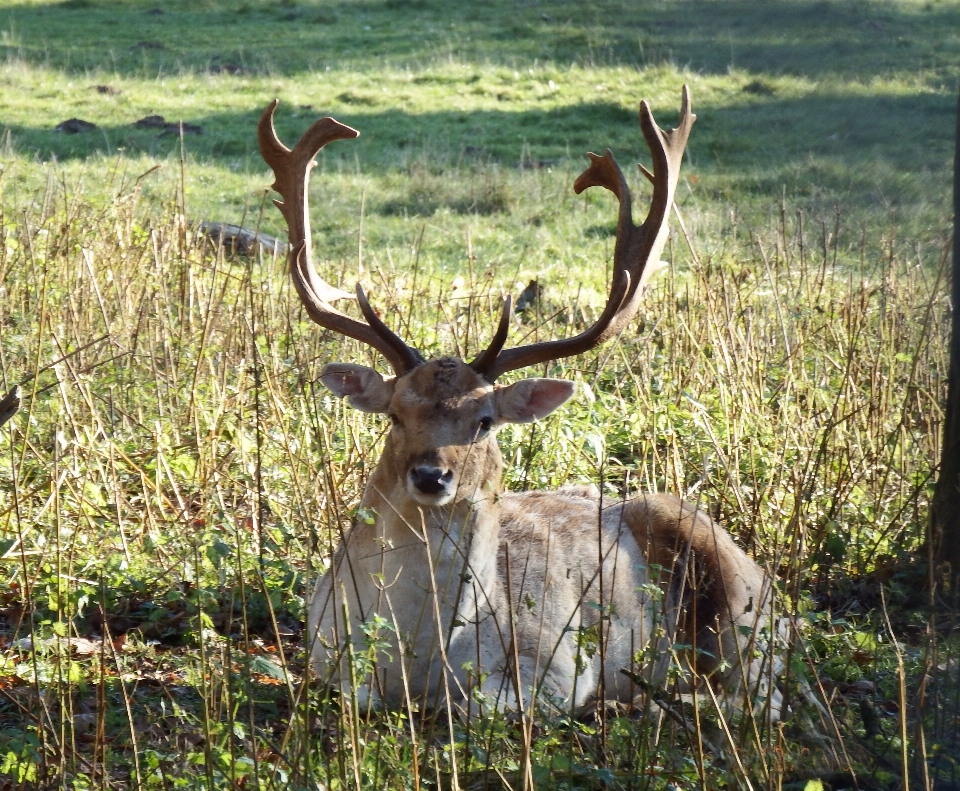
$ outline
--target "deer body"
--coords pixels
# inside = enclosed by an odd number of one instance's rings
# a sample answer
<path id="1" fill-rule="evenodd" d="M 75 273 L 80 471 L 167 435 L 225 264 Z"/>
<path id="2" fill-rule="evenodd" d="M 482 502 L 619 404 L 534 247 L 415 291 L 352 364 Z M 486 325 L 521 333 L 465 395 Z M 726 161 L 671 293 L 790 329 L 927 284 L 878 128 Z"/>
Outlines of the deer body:
<path id="1" fill-rule="evenodd" d="M 313 666 L 325 681 L 350 681 L 345 667 L 344 609 L 351 613 L 352 653 L 368 651 L 361 624 L 376 613 L 397 629 L 387 633 L 389 647 L 378 656 L 376 676 L 357 691 L 362 701 L 372 697 L 394 707 L 411 699 L 437 705 L 447 700 L 462 707 L 470 690 L 478 686 L 492 705 L 515 709 L 518 703 L 514 676 L 519 667 L 521 700 L 528 704 L 534 691 L 556 702 L 572 703 L 578 711 L 595 696 L 603 669 L 606 695 L 627 699 L 632 682 L 617 670 L 636 666 L 632 656 L 648 642 L 653 628 L 653 603 L 640 591 L 648 579 L 637 544 L 613 512 L 605 514 L 600 528 L 604 536 L 604 596 L 599 595 L 598 556 L 583 556 L 584 542 L 571 540 L 570 517 L 592 534 L 589 544 L 596 551 L 599 502 L 594 493 L 562 490 L 547 497 L 535 493 L 505 496 L 501 507 L 494 504 L 458 523 L 444 508 L 424 515 L 415 537 L 408 526 L 389 519 L 355 526 L 333 569 L 320 579 L 312 602 L 309 633 L 319 636 L 313 648 Z M 597 627 L 602 606 L 611 613 L 602 669 L 600 655 L 577 645 L 577 634 Z M 372 551 L 371 562 L 352 567 L 365 578 L 356 588 L 344 562 L 355 538 Z M 392 527 L 407 544 L 393 560 L 377 546 Z"/>
<path id="2" fill-rule="evenodd" d="M 592 164 L 575 182 L 575 191 L 601 185 L 615 194 L 620 204 L 611 294 L 596 324 L 572 338 L 505 349 L 512 312 L 510 297 L 491 345 L 470 363 L 448 357 L 427 361 L 388 328 L 356 288 L 363 322 L 333 308 L 328 302 L 350 296 L 322 282 L 311 263 L 307 182 L 316 152 L 326 143 L 358 134 L 330 118 L 315 122 L 291 152 L 276 139 L 270 107 L 259 122 L 261 152 L 274 170 L 291 241 L 290 271 L 305 310 L 316 323 L 368 343 L 385 357 L 397 375 L 386 378 L 372 368 L 347 364 L 327 364 L 320 379 L 329 390 L 360 410 L 388 415 L 393 424 L 361 501 L 361 511 L 313 592 L 308 619 L 312 664 L 319 676 L 367 702 L 474 705 L 513 709 L 530 706 L 532 699 L 566 710 L 580 710 L 598 696 L 630 701 L 640 677 L 656 685 L 665 682 L 676 642 L 689 647 L 681 675 L 707 674 L 735 698 L 769 701 L 771 717 L 778 717 L 782 701 L 772 682 L 775 659 L 763 651 L 772 599 L 770 581 L 728 534 L 701 511 L 668 494 L 607 503 L 590 486 L 506 495 L 501 490 L 502 459 L 495 438 L 499 426 L 543 419 L 573 395 L 573 383 L 555 379 L 525 379 L 504 387 L 496 381 L 505 372 L 584 352 L 623 330 L 637 310 L 643 289 L 663 250 L 684 147 L 694 119 L 685 87 L 679 127 L 666 133 L 655 125 L 648 106 L 641 103 L 640 124 L 654 157 L 653 196 L 646 221 L 639 227 L 632 222 L 630 191 L 612 155 L 589 155 Z"/>
<path id="3" fill-rule="evenodd" d="M 399 453 L 389 437 L 384 455 L 368 483 L 361 507 L 377 515 L 372 524 L 358 520 L 337 552 L 331 570 L 320 579 L 311 604 L 309 633 L 318 636 L 312 649 L 315 668 L 324 678 L 350 681 L 343 665 L 348 655 L 365 652 L 363 625 L 378 615 L 392 626 L 387 636 L 390 647 L 378 661 L 379 674 L 361 696 L 373 695 L 392 705 L 409 698 L 462 703 L 474 680 L 467 667 L 484 672 L 483 692 L 499 705 L 516 707 L 515 673 L 519 665 L 521 694 L 528 701 L 540 675 L 546 692 L 568 698 L 577 685 L 577 705 L 596 692 L 598 676 L 593 658 L 581 657 L 578 670 L 574 632 L 596 626 L 602 605 L 612 613 L 607 641 L 611 667 L 632 667 L 631 656 L 651 633 L 651 609 L 636 592 L 647 580 L 639 548 L 615 512 L 601 517 L 597 493 L 579 489 L 500 496 L 501 453 L 492 438 L 475 442 L 470 453 L 479 463 L 461 468 L 456 495 L 451 503 L 432 506 L 408 492 L 406 469 L 415 453 Z M 606 682 L 610 690 L 630 685 L 616 670 Z M 417 369 L 421 379 L 431 372 L 432 363 Z M 397 466 L 397 455 L 406 456 L 407 466 Z M 597 549 L 598 531 L 603 537 L 602 551 Z M 583 553 L 593 543 L 592 555 Z"/>

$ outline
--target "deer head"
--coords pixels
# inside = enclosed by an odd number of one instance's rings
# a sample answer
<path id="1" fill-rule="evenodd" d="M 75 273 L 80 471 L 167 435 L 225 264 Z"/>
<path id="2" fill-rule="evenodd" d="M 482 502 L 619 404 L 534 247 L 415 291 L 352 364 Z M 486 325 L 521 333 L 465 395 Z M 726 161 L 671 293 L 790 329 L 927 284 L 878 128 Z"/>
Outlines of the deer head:
<path id="1" fill-rule="evenodd" d="M 507 372 L 585 352 L 621 332 L 637 312 L 643 291 L 661 256 L 668 235 L 667 220 L 674 199 L 683 153 L 693 122 L 688 88 L 684 86 L 678 128 L 665 132 L 656 125 L 647 102 L 640 103 L 639 124 L 653 157 L 653 172 L 639 166 L 654 187 L 650 210 L 639 227 L 632 220 L 632 197 L 624 176 L 609 149 L 604 156 L 589 153 L 590 165 L 573 183 L 576 194 L 592 186 L 602 186 L 617 195 L 619 210 L 612 280 L 606 307 L 595 324 L 576 336 L 505 349 L 512 315 L 512 298 L 506 297 L 498 328 L 490 345 L 469 363 L 450 357 L 427 361 L 388 327 L 372 309 L 359 283 L 355 293 L 363 321 L 336 310 L 330 302 L 352 296 L 328 285 L 319 277 L 312 263 L 308 202 L 309 175 L 317 152 L 331 141 L 356 137 L 359 132 L 328 117 L 315 121 L 291 151 L 278 140 L 273 123 L 276 100 L 264 111 L 257 129 L 262 155 L 275 173 L 274 188 L 284 199 L 275 203 L 286 218 L 290 243 L 289 266 L 294 285 L 310 318 L 321 326 L 362 341 L 380 352 L 395 372 L 389 378 L 366 366 L 337 363 L 327 365 L 320 376 L 325 386 L 360 410 L 387 414 L 393 423 L 380 464 L 392 481 L 420 506 L 439 506 L 499 489 L 501 458 L 494 439 L 496 429 L 506 423 L 527 423 L 548 415 L 573 395 L 573 383 L 555 379 L 527 379 L 508 386 L 497 385 L 497 379 Z"/>
<path id="2" fill-rule="evenodd" d="M 502 462 L 494 436 L 498 427 L 506 423 L 526 423 L 546 416 L 573 395 L 573 383 L 556 379 L 527 379 L 508 386 L 494 386 L 467 364 L 455 358 L 446 357 L 420 364 L 402 376 L 385 378 L 372 369 L 360 365 L 328 364 L 320 377 L 324 385 L 339 397 L 347 397 L 350 404 L 364 411 L 386 413 L 393 423 L 380 464 L 389 466 L 393 480 L 402 480 L 407 494 L 421 505 L 436 506 L 498 490 Z"/>

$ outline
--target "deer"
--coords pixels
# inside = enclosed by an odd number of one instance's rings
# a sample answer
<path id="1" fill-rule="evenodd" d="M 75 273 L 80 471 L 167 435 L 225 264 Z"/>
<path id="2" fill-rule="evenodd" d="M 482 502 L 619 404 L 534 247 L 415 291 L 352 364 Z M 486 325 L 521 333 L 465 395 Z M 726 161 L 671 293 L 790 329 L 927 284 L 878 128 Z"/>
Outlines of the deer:
<path id="1" fill-rule="evenodd" d="M 506 373 L 581 354 L 622 333 L 637 312 L 644 291 L 664 249 L 684 151 L 694 121 L 688 88 L 684 85 L 678 127 L 663 132 L 645 100 L 639 106 L 639 124 L 653 159 L 653 171 L 639 167 L 653 187 L 649 210 L 641 225 L 633 222 L 631 190 L 612 153 L 588 154 L 589 165 L 573 184 L 575 194 L 597 185 L 613 193 L 619 203 L 612 275 L 607 304 L 594 324 L 576 335 L 506 349 L 513 311 L 507 295 L 491 344 L 468 363 L 450 355 L 428 360 L 386 325 L 357 283 L 355 297 L 363 320 L 335 309 L 331 302 L 354 296 L 323 281 L 313 263 L 307 186 L 317 153 L 333 141 L 356 138 L 360 132 L 329 117 L 315 121 L 291 150 L 280 142 L 273 125 L 277 99 L 263 112 L 257 131 L 262 157 L 271 168 L 289 238 L 288 267 L 306 316 L 322 327 L 370 346 L 388 362 L 392 376 L 354 363 L 327 363 L 318 378 L 331 393 L 360 411 L 388 416 L 390 425 L 378 463 L 368 477 L 356 517 L 317 582 L 308 609 L 307 633 L 313 673 L 361 706 L 448 705 L 464 710 L 522 711 L 535 703 L 557 711 L 583 712 L 604 699 L 631 703 L 642 691 L 666 684 L 672 660 L 686 658 L 673 676 L 681 686 L 701 677 L 739 707 L 761 707 L 772 720 L 780 717 L 784 699 L 776 686 L 777 658 L 772 647 L 774 582 L 704 510 L 673 495 L 660 493 L 610 501 L 593 486 L 567 486 L 554 491 L 503 492 L 501 452 L 495 439 L 500 426 L 543 420 L 574 395 L 574 382 L 553 378 L 527 378 L 505 385 L 497 382 Z M 650 658 L 638 672 L 640 657 Z"/>

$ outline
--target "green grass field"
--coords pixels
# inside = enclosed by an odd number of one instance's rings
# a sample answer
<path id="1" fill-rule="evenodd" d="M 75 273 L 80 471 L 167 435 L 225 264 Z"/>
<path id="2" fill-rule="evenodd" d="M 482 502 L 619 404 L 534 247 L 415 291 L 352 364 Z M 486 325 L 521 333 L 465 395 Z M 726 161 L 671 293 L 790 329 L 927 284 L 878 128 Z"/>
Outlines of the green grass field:
<path id="1" fill-rule="evenodd" d="M 11 788 L 524 788 L 708 789 L 957 788 L 960 720 L 955 590 L 928 595 L 927 511 L 938 454 L 946 371 L 951 175 L 960 56 L 960 2 L 654 0 L 647 2 L 167 2 L 0 3 L 0 385 L 23 384 L 24 408 L 0 433 L 0 782 Z M 500 299 L 537 279 L 543 294 L 512 326 L 513 340 L 564 336 L 594 319 L 605 298 L 615 230 L 615 201 L 599 191 L 571 192 L 587 151 L 614 150 L 644 211 L 649 189 L 630 161 L 650 162 L 637 125 L 637 103 L 647 98 L 661 127 L 675 123 L 682 84 L 689 84 L 697 116 L 676 199 L 687 233 L 673 223 L 666 270 L 654 283 L 630 332 L 598 351 L 545 368 L 580 383 L 577 398 L 543 423 L 502 431 L 508 489 L 592 482 L 612 492 L 672 491 L 704 503 L 778 579 L 783 606 L 799 620 L 784 688 L 794 713 L 776 728 L 668 697 L 692 732 L 651 704 L 605 709 L 581 720 L 538 718 L 533 729 L 502 715 L 454 723 L 421 711 L 366 712 L 311 685 L 303 651 L 304 601 L 356 507 L 387 422 L 347 409 L 319 386 L 318 370 L 331 360 L 383 365 L 369 350 L 311 325 L 297 302 L 281 259 L 236 257 L 197 234 L 200 220 L 226 221 L 283 235 L 254 133 L 261 109 L 278 97 L 277 132 L 290 145 L 317 116 L 331 115 L 362 133 L 321 153 L 311 192 L 316 260 L 326 279 L 349 289 L 359 279 L 390 323 L 427 353 L 473 355 L 493 333 Z M 134 125 L 151 114 L 201 128 L 197 131 Z M 73 135 L 54 128 L 74 117 L 97 126 Z M 804 683 L 826 707 L 822 714 L 803 694 Z"/>
<path id="2" fill-rule="evenodd" d="M 953 95 L 960 52 L 954 3 L 772 3 L 764 4 L 716 2 L 488 4 L 450 8 L 428 3 L 186 4 L 90 3 L 8 5 L 0 14 L 5 65 L 0 110 L 8 132 L 6 190 L 37 179 L 36 161 L 56 158 L 67 173 L 103 174 L 116 166 L 131 171 L 179 156 L 177 135 L 133 128 L 135 120 L 155 114 L 201 126 L 204 133 L 185 140 L 192 170 L 187 189 L 193 212 L 242 216 L 244 205 L 259 202 L 264 170 L 249 132 L 261 108 L 274 96 L 281 98 L 280 134 L 292 135 L 320 112 L 360 128 L 363 138 L 328 157 L 369 182 L 371 205 L 399 206 L 393 177 L 419 165 L 458 173 L 497 165 L 511 174 L 520 163 L 554 162 L 566 170 L 579 168 L 583 150 L 609 147 L 622 157 L 637 156 L 636 105 L 641 97 L 650 100 L 665 122 L 675 116 L 679 84 L 689 81 L 700 118 L 685 175 L 697 178 L 683 199 L 701 206 L 732 206 L 758 218 L 784 194 L 796 206 L 830 210 L 835 202 L 862 221 L 905 223 L 915 235 L 939 230 L 950 163 Z M 95 123 L 99 130 L 75 135 L 53 132 L 55 125 L 73 116 Z M 524 189 L 505 176 L 513 193 Z M 459 207 L 455 195 L 439 200 Z"/>

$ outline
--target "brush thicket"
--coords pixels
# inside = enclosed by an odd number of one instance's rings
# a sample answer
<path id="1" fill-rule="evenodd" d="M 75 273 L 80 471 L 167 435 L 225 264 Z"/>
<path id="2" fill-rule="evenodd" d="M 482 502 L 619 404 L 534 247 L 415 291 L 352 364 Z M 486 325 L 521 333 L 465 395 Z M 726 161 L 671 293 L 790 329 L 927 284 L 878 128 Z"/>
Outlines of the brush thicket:
<path id="1" fill-rule="evenodd" d="M 240 259 L 202 237 L 184 217 L 182 190 L 162 205 L 142 201 L 136 184 L 116 184 L 112 201 L 94 200 L 51 179 L 45 192 L 0 216 L 0 361 L 3 392 L 21 382 L 25 407 L 4 429 L 0 460 L 3 644 L 0 662 L 0 775 L 67 787 L 217 788 L 444 787 L 751 787 L 872 773 L 866 783 L 893 787 L 906 770 L 922 784 L 947 769 L 957 715 L 957 644 L 929 608 L 926 530 L 946 370 L 946 256 L 897 238 L 867 239 L 846 229 L 842 212 L 807 219 L 785 206 L 767 229 L 693 214 L 667 248 L 672 265 L 654 282 L 629 333 L 593 353 L 545 368 L 581 384 L 575 401 L 543 423 L 502 430 L 508 489 L 594 483 L 613 493 L 673 491 L 707 507 L 779 581 L 782 611 L 796 615 L 785 687 L 795 713 L 778 729 L 721 709 L 705 685 L 691 700 L 654 690 L 633 709 L 601 707 L 590 721 L 501 716 L 453 721 L 421 711 L 367 712 L 310 685 L 303 650 L 304 597 L 352 518 L 385 429 L 383 420 L 348 409 L 318 386 L 318 369 L 331 359 L 380 364 L 366 347 L 320 331 L 307 320 L 290 288 L 282 256 Z M 492 169 L 475 188 L 513 201 L 520 184 L 527 213 L 549 219 L 524 261 L 484 218 L 453 223 L 412 221 L 404 248 L 361 249 L 361 259 L 328 260 L 323 245 L 348 230 L 326 227 L 315 242 L 325 278 L 348 287 L 359 275 L 382 315 L 428 353 L 472 354 L 490 339 L 503 292 L 519 293 L 530 272 L 545 271 L 511 330 L 514 340 L 566 336 L 594 319 L 605 287 L 599 272 L 612 249 L 608 202 L 556 199 L 559 174 L 536 171 L 506 176 Z M 351 186 L 349 176 L 330 174 L 330 197 Z M 379 651 L 374 631 L 361 672 Z"/>

